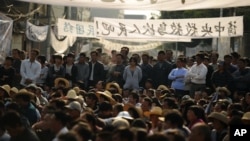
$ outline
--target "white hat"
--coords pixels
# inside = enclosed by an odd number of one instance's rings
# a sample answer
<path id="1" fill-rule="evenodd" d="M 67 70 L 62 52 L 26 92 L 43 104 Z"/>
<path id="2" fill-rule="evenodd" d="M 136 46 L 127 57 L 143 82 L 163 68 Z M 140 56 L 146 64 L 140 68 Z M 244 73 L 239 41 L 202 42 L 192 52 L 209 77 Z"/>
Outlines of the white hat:
<path id="1" fill-rule="evenodd" d="M 121 113 L 120 111 L 116 117 L 117 118 L 122 118 L 130 120 L 131 120 L 135 119 L 126 111 L 121 111 Z"/>
<path id="2" fill-rule="evenodd" d="M 75 90 L 72 89 L 68 91 L 66 96 L 64 96 L 68 99 L 77 99 L 78 97 Z"/>
<path id="3" fill-rule="evenodd" d="M 74 102 L 70 102 L 67 106 L 66 104 L 65 108 L 73 110 L 78 110 L 81 114 L 82 110 L 80 103 L 76 101 L 72 101 Z"/>

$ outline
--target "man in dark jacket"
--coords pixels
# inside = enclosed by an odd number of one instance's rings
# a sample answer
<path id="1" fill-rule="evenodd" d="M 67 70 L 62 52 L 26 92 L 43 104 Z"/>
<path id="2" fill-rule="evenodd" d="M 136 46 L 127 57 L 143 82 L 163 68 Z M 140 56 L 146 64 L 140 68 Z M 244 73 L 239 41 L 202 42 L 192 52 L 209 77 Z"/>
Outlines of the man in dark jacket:
<path id="1" fill-rule="evenodd" d="M 159 51 L 158 54 L 158 61 L 153 67 L 153 73 L 154 77 L 153 78 L 154 86 L 156 89 L 159 85 L 163 85 L 170 86 L 170 82 L 171 83 L 168 79 L 168 76 L 170 72 L 172 69 L 172 65 L 169 63 L 165 61 L 165 52 L 163 51 Z"/>
<path id="2" fill-rule="evenodd" d="M 101 63 L 97 61 L 98 57 L 98 53 L 95 51 L 93 51 L 90 53 L 91 57 L 91 61 L 89 63 L 89 82 L 88 84 L 90 89 L 90 87 L 94 87 L 98 81 L 104 81 L 104 67 L 102 63 L 101 65 Z"/>

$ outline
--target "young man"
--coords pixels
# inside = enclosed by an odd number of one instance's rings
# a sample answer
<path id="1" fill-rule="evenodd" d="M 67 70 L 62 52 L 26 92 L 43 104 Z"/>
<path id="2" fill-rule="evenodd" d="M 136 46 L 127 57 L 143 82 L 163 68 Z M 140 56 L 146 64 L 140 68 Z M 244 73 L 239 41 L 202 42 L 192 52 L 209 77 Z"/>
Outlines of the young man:
<path id="1" fill-rule="evenodd" d="M 41 65 L 37 60 L 36 62 L 36 58 L 39 54 L 39 50 L 35 49 L 32 49 L 30 53 L 30 55 L 29 59 L 23 60 L 21 64 L 20 72 L 22 77 L 20 84 L 25 87 L 26 86 L 33 83 L 33 84 L 37 84 L 36 83 L 37 78 L 39 78 L 41 70 Z"/>

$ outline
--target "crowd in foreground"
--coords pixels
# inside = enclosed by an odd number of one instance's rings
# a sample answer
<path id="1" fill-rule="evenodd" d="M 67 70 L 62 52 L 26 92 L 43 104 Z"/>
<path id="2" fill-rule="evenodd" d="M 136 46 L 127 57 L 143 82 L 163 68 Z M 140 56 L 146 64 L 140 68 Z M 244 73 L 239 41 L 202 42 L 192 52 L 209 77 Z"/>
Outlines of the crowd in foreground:
<path id="1" fill-rule="evenodd" d="M 129 47 L 124 47 L 119 51 L 113 50 L 110 57 L 99 49 L 93 51 L 88 55 L 84 53 L 76 54 L 70 53 L 65 56 L 52 55 L 49 61 L 45 56 L 40 55 L 38 50 L 32 49 L 26 57 L 24 52 L 13 48 L 11 56 L 6 57 L 0 69 L 0 141 L 126 141 L 230 141 L 229 127 L 233 125 L 250 125 L 250 77 L 249 58 L 241 56 L 235 52 L 224 56 L 223 60 L 218 60 L 219 56 L 218 52 L 199 52 L 191 57 L 179 56 L 174 63 L 172 59 L 172 50 L 160 51 L 156 60 L 147 53 L 129 55 Z"/>

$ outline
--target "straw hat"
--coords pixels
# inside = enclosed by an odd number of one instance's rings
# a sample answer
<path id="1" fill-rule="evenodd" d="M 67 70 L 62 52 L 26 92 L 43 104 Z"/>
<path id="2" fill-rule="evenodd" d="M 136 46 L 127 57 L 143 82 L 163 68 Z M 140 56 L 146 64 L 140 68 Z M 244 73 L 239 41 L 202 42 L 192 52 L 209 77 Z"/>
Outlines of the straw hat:
<path id="1" fill-rule="evenodd" d="M 1 89 L 7 94 L 9 95 L 11 87 L 10 86 L 6 84 L 7 85 L 2 85 L 0 88 Z"/>
<path id="2" fill-rule="evenodd" d="M 155 107 L 152 107 L 150 111 L 150 115 L 155 115 L 162 116 L 162 108 L 157 106 L 153 106 Z"/>
<path id="3" fill-rule="evenodd" d="M 225 87 L 217 87 L 216 90 L 217 92 L 221 91 L 225 92 L 228 96 L 232 93 Z"/>
<path id="4" fill-rule="evenodd" d="M 106 84 L 106 90 L 108 90 L 112 87 L 116 88 L 119 94 L 123 93 L 122 92 L 122 89 L 120 87 L 118 83 L 114 82 L 110 82 Z"/>
<path id="5" fill-rule="evenodd" d="M 12 87 L 10 90 L 10 92 L 17 93 L 18 93 L 18 89 L 16 87 Z"/>
<path id="6" fill-rule="evenodd" d="M 65 88 L 69 88 L 70 86 L 70 84 L 68 80 L 64 78 L 63 78 L 59 77 L 61 78 L 56 78 L 54 82 L 56 88 L 57 87 L 59 86 L 59 82 L 64 82 L 65 84 Z"/>
<path id="7" fill-rule="evenodd" d="M 227 116 L 222 113 L 216 112 L 212 112 L 208 117 L 208 119 L 216 119 L 226 124 L 228 124 L 228 120 Z"/>
<path id="8" fill-rule="evenodd" d="M 24 88 L 22 89 L 20 89 L 18 93 L 25 92 L 26 92 L 28 91 Z"/>
<path id="9" fill-rule="evenodd" d="M 162 90 L 160 91 L 165 90 L 169 90 L 167 86 L 163 85 L 159 85 L 157 88 L 157 90 Z"/>
<path id="10" fill-rule="evenodd" d="M 243 117 L 242 115 L 242 120 L 250 120 L 250 112 L 246 112 L 247 113 L 244 113 Z"/>
<path id="11" fill-rule="evenodd" d="M 68 91 L 66 96 L 64 96 L 68 99 L 77 99 L 78 97 L 75 90 L 72 89 Z"/>
<path id="12" fill-rule="evenodd" d="M 73 91 L 74 89 L 77 94 L 78 94 L 80 90 L 80 88 L 76 86 L 77 87 L 73 87 Z"/>
<path id="13" fill-rule="evenodd" d="M 112 98 L 112 94 L 110 92 L 106 91 L 102 92 L 103 91 L 98 91 L 97 90 L 96 95 L 98 98 L 99 100 L 100 98 L 100 96 L 103 95 L 104 96 L 109 100 L 110 104 L 114 105 L 115 103 L 116 105 L 116 101 Z"/>

